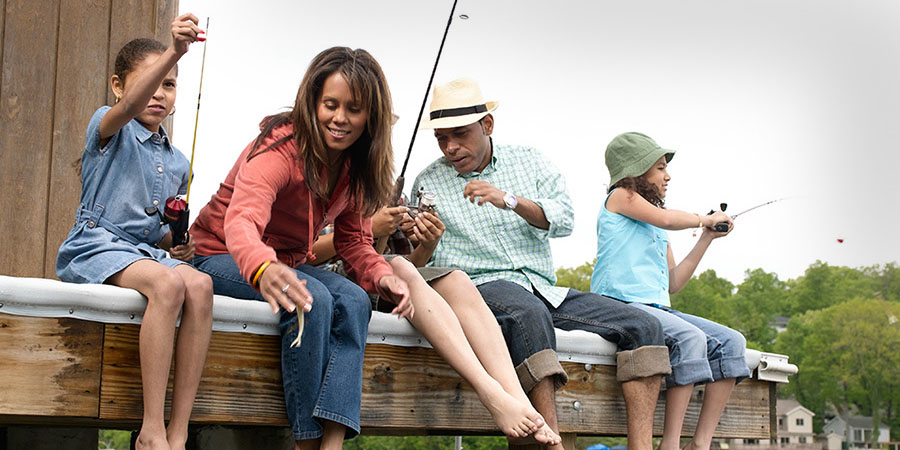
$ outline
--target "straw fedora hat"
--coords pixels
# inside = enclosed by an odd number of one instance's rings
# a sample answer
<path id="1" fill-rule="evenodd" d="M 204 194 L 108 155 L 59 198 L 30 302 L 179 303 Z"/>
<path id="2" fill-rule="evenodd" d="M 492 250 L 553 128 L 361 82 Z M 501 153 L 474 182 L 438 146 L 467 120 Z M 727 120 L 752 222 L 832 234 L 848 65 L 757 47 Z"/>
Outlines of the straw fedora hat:
<path id="1" fill-rule="evenodd" d="M 499 104 L 497 101 L 485 101 L 480 89 L 475 81 L 467 78 L 460 78 L 441 85 L 435 86 L 430 107 L 430 115 L 421 122 L 420 129 L 454 128 L 468 125 L 476 122 L 497 108 Z"/>

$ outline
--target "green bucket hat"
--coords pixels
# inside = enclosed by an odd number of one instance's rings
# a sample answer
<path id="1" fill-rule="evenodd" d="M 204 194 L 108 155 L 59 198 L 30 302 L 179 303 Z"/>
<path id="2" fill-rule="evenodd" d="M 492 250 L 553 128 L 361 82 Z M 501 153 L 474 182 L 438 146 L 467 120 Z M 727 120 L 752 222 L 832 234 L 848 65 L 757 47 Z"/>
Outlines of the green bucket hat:
<path id="1" fill-rule="evenodd" d="M 660 157 L 665 156 L 667 163 L 671 161 L 676 151 L 662 148 L 651 138 L 641 133 L 633 132 L 628 132 L 616 136 L 607 147 L 605 155 L 605 160 L 610 176 L 609 186 L 613 186 L 623 178 L 640 176 L 647 172 Z"/>

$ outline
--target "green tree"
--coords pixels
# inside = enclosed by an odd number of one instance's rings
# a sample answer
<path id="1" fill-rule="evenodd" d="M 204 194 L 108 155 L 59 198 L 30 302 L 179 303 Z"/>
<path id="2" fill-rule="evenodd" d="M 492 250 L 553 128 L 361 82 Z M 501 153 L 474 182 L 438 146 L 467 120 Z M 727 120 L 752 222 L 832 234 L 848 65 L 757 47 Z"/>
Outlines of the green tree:
<path id="1" fill-rule="evenodd" d="M 777 334 L 773 324 L 775 314 L 784 312 L 787 308 L 787 293 L 785 284 L 779 280 L 776 274 L 764 272 L 761 268 L 745 272 L 745 280 L 738 286 L 737 291 L 731 300 L 732 317 L 725 323 L 741 332 L 747 340 L 750 347 L 765 351 L 771 351 Z"/>
<path id="2" fill-rule="evenodd" d="M 729 309 L 729 301 L 735 286 L 726 279 L 717 277 L 715 271 L 710 269 L 689 280 L 682 290 L 670 296 L 673 308 L 686 313 L 703 317 L 721 323 L 728 323 L 731 313 Z"/>
<path id="3" fill-rule="evenodd" d="M 879 299 L 856 298 L 819 311 L 812 311 L 792 319 L 786 332 L 779 336 L 776 349 L 790 352 L 792 359 L 799 367 L 800 373 L 792 379 L 790 389 L 798 393 L 798 400 L 824 413 L 826 403 L 846 418 L 855 408 L 872 415 L 876 428 L 881 422 L 891 397 L 900 387 L 900 330 L 900 304 Z"/>
<path id="4" fill-rule="evenodd" d="M 879 281 L 871 274 L 867 275 L 864 271 L 846 267 L 832 266 L 817 260 L 806 270 L 804 275 L 789 283 L 790 293 L 788 297 L 794 314 L 800 314 L 810 310 L 820 310 L 847 301 L 857 296 L 867 298 L 886 297 L 880 294 Z"/>
<path id="5" fill-rule="evenodd" d="M 595 261 L 591 262 L 586 262 L 578 267 L 570 268 L 562 267 L 556 270 L 557 280 L 556 285 L 579 290 L 583 292 L 590 292 L 590 283 Z"/>

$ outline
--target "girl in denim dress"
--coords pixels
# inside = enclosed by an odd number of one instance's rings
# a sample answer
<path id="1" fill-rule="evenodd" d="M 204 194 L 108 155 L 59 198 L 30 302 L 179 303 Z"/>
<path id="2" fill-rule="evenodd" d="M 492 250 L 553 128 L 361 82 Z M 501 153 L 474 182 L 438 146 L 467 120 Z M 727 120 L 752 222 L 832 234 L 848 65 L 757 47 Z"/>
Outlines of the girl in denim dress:
<path id="1" fill-rule="evenodd" d="M 173 44 L 169 47 L 150 39 L 135 39 L 124 46 L 118 53 L 110 83 L 117 99 L 114 107 L 103 106 L 95 112 L 88 126 L 85 149 L 79 162 L 82 180 L 81 201 L 73 227 L 59 249 L 56 270 L 60 280 L 79 283 L 104 283 L 135 289 L 148 299 L 140 330 L 139 345 L 144 409 L 142 426 L 135 445 L 139 449 L 185 449 L 189 418 L 205 361 L 211 331 L 212 289 L 211 279 L 184 262 L 193 259 L 193 242 L 171 248 L 171 233 L 156 214 L 150 215 L 146 210 L 161 209 L 168 197 L 186 192 L 189 179 L 189 162 L 171 143 L 161 123 L 172 111 L 175 99 L 176 63 L 203 31 L 197 27 L 197 18 L 190 13 L 175 18 L 171 28 Z M 173 350 L 175 328 L 180 312 L 182 318 L 175 352 L 176 368 L 170 421 L 167 429 L 164 420 L 164 403 Z"/>
<path id="2" fill-rule="evenodd" d="M 727 235 L 733 227 L 731 219 L 721 212 L 703 216 L 682 211 L 664 209 L 664 202 L 668 181 L 667 164 L 674 155 L 674 151 L 660 148 L 649 136 L 638 133 L 625 133 L 614 138 L 606 150 L 606 163 L 610 173 L 609 194 L 598 216 L 598 244 L 597 259 L 591 282 L 591 291 L 624 301 L 651 314 L 660 321 L 669 350 L 672 373 L 667 379 L 665 420 L 663 437 L 658 450 L 678 450 L 685 413 L 695 384 L 706 383 L 704 399 L 693 438 L 684 448 L 691 450 L 708 450 L 718 421 L 736 382 L 750 375 L 744 356 L 746 341 L 739 332 L 711 321 L 671 309 L 669 294 L 677 292 L 687 283 L 712 240 Z M 698 243 L 683 261 L 676 265 L 666 230 L 678 230 L 700 226 L 703 230 Z M 728 223 L 728 230 L 723 232 L 714 231 L 715 224 Z"/>

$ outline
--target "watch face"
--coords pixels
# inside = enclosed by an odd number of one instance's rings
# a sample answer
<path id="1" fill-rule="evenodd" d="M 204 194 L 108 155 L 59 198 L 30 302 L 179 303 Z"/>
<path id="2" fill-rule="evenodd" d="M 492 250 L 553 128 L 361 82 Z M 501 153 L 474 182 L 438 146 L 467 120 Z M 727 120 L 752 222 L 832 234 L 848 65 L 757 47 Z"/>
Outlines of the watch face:
<path id="1" fill-rule="evenodd" d="M 517 201 L 516 197 L 512 194 L 508 194 L 504 196 L 504 202 L 508 210 L 509 209 L 514 209 L 517 205 Z"/>

